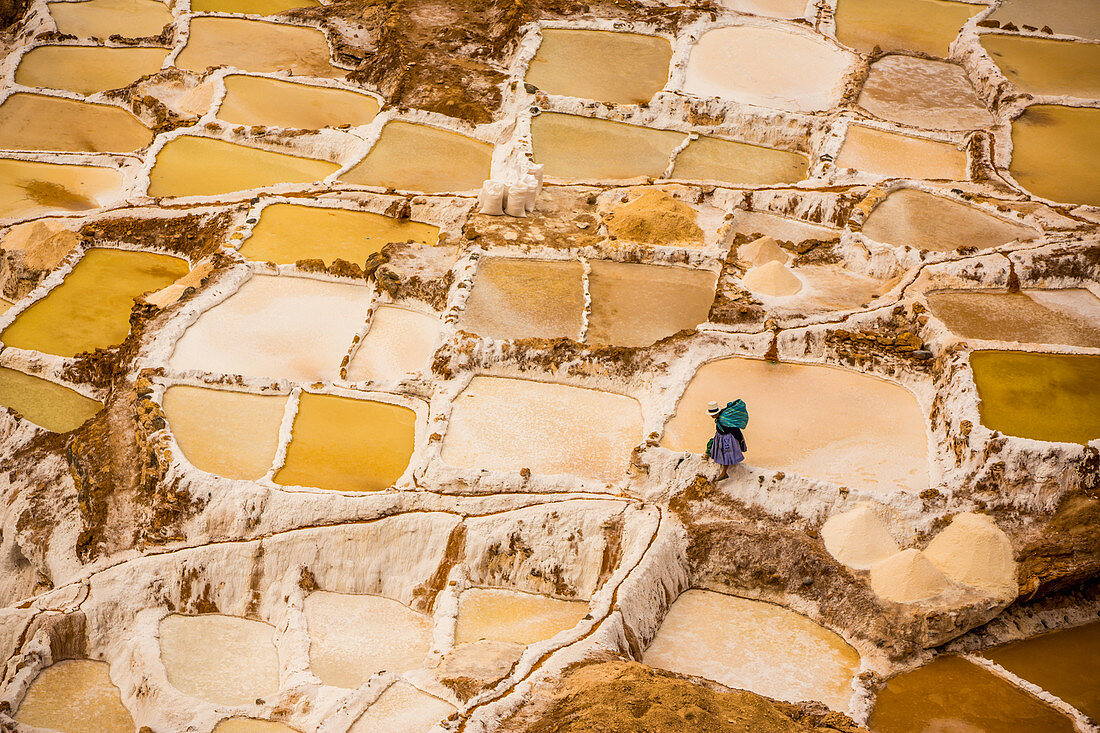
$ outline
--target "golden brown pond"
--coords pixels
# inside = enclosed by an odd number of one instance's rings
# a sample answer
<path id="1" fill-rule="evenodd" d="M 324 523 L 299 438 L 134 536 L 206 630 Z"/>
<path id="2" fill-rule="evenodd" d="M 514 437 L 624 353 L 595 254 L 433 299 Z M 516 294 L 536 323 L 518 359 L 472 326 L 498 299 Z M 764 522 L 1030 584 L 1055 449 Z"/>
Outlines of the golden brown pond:
<path id="1" fill-rule="evenodd" d="M 532 145 L 536 162 L 545 164 L 545 176 L 567 179 L 600 180 L 626 179 L 643 176 L 659 177 L 668 165 L 671 153 L 687 136 L 683 133 L 649 128 L 582 116 L 554 113 L 543 113 L 532 120 Z"/>
<path id="2" fill-rule="evenodd" d="M 677 155 L 671 178 L 702 180 L 714 180 L 741 185 L 766 185 L 797 182 L 805 178 L 808 170 L 808 158 L 797 153 L 734 141 L 704 136 L 692 142 Z"/>
<path id="3" fill-rule="evenodd" d="M 60 164 L 0 158 L 0 216 L 29 216 L 58 211 L 82 211 L 97 208 L 120 190 L 123 180 L 118 171 L 107 167 Z"/>
<path id="4" fill-rule="evenodd" d="M 85 95 L 126 86 L 143 76 L 160 70 L 169 49 L 157 48 L 115 48 L 72 46 L 38 46 L 22 57 L 15 76 L 16 83 L 32 87 L 42 87 L 68 90 Z"/>
<path id="5" fill-rule="evenodd" d="M 506 339 L 529 338 L 580 338 L 584 306 L 583 267 L 578 260 L 550 261 L 488 257 L 480 261 L 471 293 L 460 321 L 460 328 L 484 336 Z"/>
<path id="6" fill-rule="evenodd" d="M 146 146 L 153 138 L 152 132 L 127 111 L 118 107 L 88 103 L 56 97 L 16 92 L 0 105 L 0 148 L 16 150 L 42 150 L 84 152 L 130 152 Z"/>
<path id="7" fill-rule="evenodd" d="M 269 15 L 300 7 L 315 7 L 320 4 L 314 0 L 192 0 L 190 9 L 194 12 L 218 12 L 240 14 Z"/>
<path id="8" fill-rule="evenodd" d="M 1091 39 L 1100 39 L 1100 5 L 1093 0 L 1043 0 L 1039 2 L 1032 0 L 1002 0 L 1000 5 L 989 17 L 998 21 L 1002 26 L 1010 22 L 1021 28 L 1025 24 L 1036 28 L 1049 27 L 1056 33 Z"/>
<path id="9" fill-rule="evenodd" d="M 588 30 L 552 29 L 542 29 L 542 42 L 526 73 L 526 81 L 548 93 L 626 104 L 642 104 L 648 102 L 664 85 L 668 78 L 672 50 L 668 40 L 654 36 L 630 33 Z"/>
<path id="10" fill-rule="evenodd" d="M 102 404 L 61 385 L 8 368 L 0 367 L 0 405 L 16 410 L 29 421 L 52 432 L 64 433 L 75 429 L 102 410 Z"/>
<path id="11" fill-rule="evenodd" d="M 927 294 L 928 304 L 933 314 L 957 335 L 964 337 L 1026 343 L 1057 344 L 1100 348 L 1100 300 L 1084 288 L 1046 291 L 1025 291 L 1021 293 L 993 292 L 936 292 Z"/>
<path id="12" fill-rule="evenodd" d="M 317 29 L 255 20 L 219 17 L 195 17 L 190 20 L 190 32 L 186 46 L 177 57 L 175 66 L 202 72 L 209 67 L 232 66 L 243 71 L 262 72 L 287 71 L 296 75 L 337 78 L 342 78 L 347 72 L 331 65 L 328 42 L 323 33 Z"/>
<path id="13" fill-rule="evenodd" d="M 86 38 L 94 37 L 105 40 L 115 34 L 130 37 L 158 36 L 173 18 L 165 4 L 156 0 L 87 0 L 83 2 L 50 2 L 47 7 L 56 24 L 59 33 Z"/>
<path id="14" fill-rule="evenodd" d="M 870 52 L 876 45 L 887 51 L 916 51 L 939 57 L 947 57 L 949 44 L 955 39 L 964 23 L 972 16 L 984 10 L 985 6 L 939 0 L 838 0 L 835 17 L 837 38 L 842 43 L 862 52 Z"/>
<path id="15" fill-rule="evenodd" d="M 1009 169 L 1013 177 L 1026 189 L 1037 196 L 1061 202 L 1100 205 L 1100 108 L 1075 108 L 1053 105 L 1033 105 L 1012 123 L 1012 158 Z"/>
<path id="16" fill-rule="evenodd" d="M 898 178 L 967 180 L 967 156 L 965 151 L 952 144 L 884 131 L 860 125 L 851 125 L 836 159 L 836 167 L 841 168 L 851 168 L 887 177 Z"/>
<path id="17" fill-rule="evenodd" d="M 447 130 L 399 121 L 391 121 L 384 126 L 380 137 L 364 159 L 342 176 L 342 180 L 354 184 L 378 186 L 432 193 L 478 189 L 489 176 L 493 145 Z"/>
<path id="18" fill-rule="evenodd" d="M 1100 43 L 1087 43 L 1003 34 L 982 34 L 981 43 L 1007 78 L 1028 94 L 1056 96 L 1064 95 L 1089 98 L 1100 96 Z"/>
<path id="19" fill-rule="evenodd" d="M 379 111 L 380 105 L 373 97 L 341 89 L 313 86 L 264 77 L 233 74 L 225 77 L 226 95 L 216 115 L 221 119 L 236 124 L 305 129 L 317 129 L 348 124 L 354 126 L 368 124 Z"/>

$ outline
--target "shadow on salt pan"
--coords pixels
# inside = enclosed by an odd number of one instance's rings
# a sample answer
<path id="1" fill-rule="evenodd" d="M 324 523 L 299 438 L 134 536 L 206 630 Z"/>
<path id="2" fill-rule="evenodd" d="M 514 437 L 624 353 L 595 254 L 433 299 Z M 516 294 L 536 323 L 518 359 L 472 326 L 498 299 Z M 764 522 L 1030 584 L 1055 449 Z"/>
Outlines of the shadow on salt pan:
<path id="1" fill-rule="evenodd" d="M 109 666 L 104 662 L 81 659 L 73 659 L 58 662 L 42 670 L 34 680 L 14 716 L 17 723 L 41 729 L 52 729 L 66 733 L 133 733 L 134 725 L 129 712 L 122 704 L 119 691 L 109 678 Z"/>
<path id="2" fill-rule="evenodd" d="M 280 677 L 278 655 L 273 641 L 275 629 L 266 623 L 218 614 L 191 616 L 172 614 L 161 620 L 159 628 L 161 656 L 169 682 L 182 693 L 219 705 L 238 705 L 253 704 L 256 699 L 278 691 Z"/>
<path id="3" fill-rule="evenodd" d="M 314 0 L 192 0 L 190 9 L 194 12 L 213 12 L 260 15 L 270 15 L 296 8 L 315 7 L 320 4 Z"/>

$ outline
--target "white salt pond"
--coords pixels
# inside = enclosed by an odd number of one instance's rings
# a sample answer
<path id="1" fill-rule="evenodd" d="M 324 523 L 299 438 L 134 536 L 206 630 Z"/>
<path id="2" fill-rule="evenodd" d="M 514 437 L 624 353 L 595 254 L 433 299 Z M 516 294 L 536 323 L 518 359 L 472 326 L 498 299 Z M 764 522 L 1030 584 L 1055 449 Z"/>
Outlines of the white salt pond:
<path id="1" fill-rule="evenodd" d="M 849 168 L 886 177 L 897 178 L 956 180 L 968 180 L 966 151 L 952 144 L 884 131 L 860 125 L 850 125 L 835 162 L 836 166 L 842 169 Z"/>
<path id="2" fill-rule="evenodd" d="M 214 614 L 191 616 L 172 614 L 161 620 L 159 629 L 161 656 L 170 683 L 183 693 L 218 705 L 242 705 L 255 703 L 256 699 L 277 691 L 279 686 L 279 659 L 273 640 L 275 629 L 268 624 L 237 617 Z"/>
<path id="3" fill-rule="evenodd" d="M 545 261 L 525 258 L 484 257 L 479 262 L 472 289 L 459 323 L 460 328 L 484 336 L 505 339 L 534 338 L 580 338 L 585 300 L 583 288 L 583 266 L 579 260 Z"/>
<path id="4" fill-rule="evenodd" d="M 265 77 L 233 74 L 225 77 L 226 94 L 217 112 L 217 117 L 227 122 L 245 125 L 262 125 L 281 128 L 316 129 L 345 125 L 358 126 L 368 124 L 377 114 L 380 108 L 379 102 L 371 96 L 342 89 L 314 86 Z"/>
<path id="5" fill-rule="evenodd" d="M 857 102 L 864 110 L 882 119 L 917 127 L 955 131 L 986 128 L 993 124 L 992 116 L 974 89 L 961 66 L 950 63 L 902 55 L 887 55 L 872 63 Z"/>
<path id="6" fill-rule="evenodd" d="M 104 40 L 115 34 L 133 38 L 159 35 L 173 18 L 165 4 L 156 0 L 87 0 L 82 2 L 49 2 L 47 6 L 59 33 L 85 38 L 98 38 Z"/>
<path id="7" fill-rule="evenodd" d="M 518 471 L 525 467 L 538 474 L 568 474 L 610 482 L 624 478 L 632 449 L 643 439 L 641 408 L 636 400 L 628 396 L 554 383 L 476 375 L 454 402 L 449 428 L 443 440 L 442 459 L 452 465 L 475 469 Z"/>
<path id="8" fill-rule="evenodd" d="M 913 394 L 897 384 L 852 371 L 827 366 L 772 363 L 750 358 L 730 358 L 713 361 L 702 366 L 691 380 L 665 430 L 662 445 L 674 451 L 703 452 L 714 431 L 713 419 L 705 413 L 709 401 L 724 403 L 741 397 L 747 403 L 750 419 L 745 435 L 747 445 L 746 464 L 777 470 L 884 494 L 896 491 L 921 491 L 928 485 L 927 422 Z"/>
<path id="9" fill-rule="evenodd" d="M 130 152 L 145 147 L 153 140 L 153 132 L 126 110 L 115 106 L 89 103 L 58 97 L 20 92 L 10 95 L 0 106 L 0 148 L 15 150 L 36 150 L 70 152 Z"/>
<path id="10" fill-rule="evenodd" d="M 427 733 L 434 728 L 435 724 L 455 711 L 454 705 L 421 691 L 404 681 L 398 681 L 388 687 L 383 693 L 356 721 L 349 729 L 349 733 Z"/>
<path id="11" fill-rule="evenodd" d="M 319 29 L 247 19 L 208 16 L 191 18 L 187 44 L 177 56 L 175 66 L 201 72 L 211 67 L 230 66 L 242 71 L 259 72 L 287 71 L 294 75 L 336 78 L 342 78 L 348 71 L 331 65 L 329 45 L 325 35 Z"/>
<path id="12" fill-rule="evenodd" d="M 448 130 L 400 121 L 391 121 L 384 126 L 380 136 L 365 158 L 340 177 L 347 183 L 435 193 L 478 189 L 489 176 L 493 148 L 491 144 Z"/>
<path id="13" fill-rule="evenodd" d="M 39 46 L 26 53 L 22 58 L 16 71 L 15 82 L 24 86 L 63 89 L 86 95 L 127 86 L 141 77 L 159 71 L 168 53 L 166 48 L 110 48 L 90 46 Z"/>
<path id="14" fill-rule="evenodd" d="M 1037 232 L 1027 227 L 1004 220 L 969 205 L 915 189 L 901 189 L 891 193 L 870 212 L 862 228 L 863 235 L 875 241 L 896 245 L 903 245 L 931 251 L 950 252 L 962 247 L 985 249 L 1016 241 L 1025 241 L 1037 237 Z"/>
<path id="15" fill-rule="evenodd" d="M 306 382 L 337 378 L 341 361 L 364 322 L 371 297 L 370 291 L 366 286 L 283 276 L 255 275 L 225 300 L 203 313 L 178 341 L 168 364 L 174 371 L 199 370 L 210 372 L 280 378 Z"/>
<path id="16" fill-rule="evenodd" d="M 485 640 L 526 645 L 550 638 L 562 631 L 573 628 L 589 613 L 588 602 L 562 600 L 536 594 L 505 589 L 475 588 L 465 591 L 460 595 L 455 644 L 461 644 Z"/>
<path id="17" fill-rule="evenodd" d="M 839 101 L 846 73 L 856 60 L 855 55 L 826 41 L 818 36 L 765 27 L 733 26 L 710 30 L 702 35 L 692 49 L 682 91 L 701 97 L 721 97 L 743 103 L 806 112 L 829 109 Z"/>
<path id="18" fill-rule="evenodd" d="M 316 590 L 306 598 L 304 610 L 310 639 L 310 661 L 312 670 L 325 684 L 347 688 L 356 688 L 376 674 L 384 671 L 399 674 L 423 667 L 431 645 L 432 625 L 431 618 L 389 598 L 373 595 L 353 595 Z"/>
<path id="19" fill-rule="evenodd" d="M 859 654 L 839 636 L 805 617 L 773 604 L 692 588 L 681 594 L 672 606 L 643 658 L 645 664 L 684 674 L 701 676 L 731 687 L 745 689 L 770 697 L 787 701 L 818 700 L 837 710 L 846 711 L 853 693 L 851 682 L 860 665 Z"/>
<path id="20" fill-rule="evenodd" d="M 250 718 L 229 718 L 218 723 L 213 729 L 213 733 L 300 733 L 296 730 L 282 723 Z"/>
<path id="21" fill-rule="evenodd" d="M 122 704 L 119 691 L 109 678 L 109 666 L 103 662 L 84 659 L 75 659 L 58 662 L 42 670 L 34 680 L 14 716 L 15 720 L 22 725 L 55 730 L 61 733 L 134 733 L 134 724 L 129 713 Z"/>
<path id="22" fill-rule="evenodd" d="M 347 381 L 356 382 L 368 380 L 380 382 L 401 380 L 413 373 L 427 373 L 431 360 L 441 341 L 441 324 L 435 316 L 401 307 L 384 305 L 377 308 L 372 315 L 369 330 L 362 340 L 348 366 Z"/>
<path id="23" fill-rule="evenodd" d="M 722 7 L 742 13 L 757 15 L 766 17 L 785 18 L 795 18 L 802 17 L 807 13 L 806 0 L 722 0 L 720 4 Z"/>
<path id="24" fill-rule="evenodd" d="M 60 164 L 0 158 L 0 216 L 19 216 L 26 217 L 54 212 L 83 211 L 98 208 L 117 196 L 123 180 L 119 172 L 107 167 Z"/>

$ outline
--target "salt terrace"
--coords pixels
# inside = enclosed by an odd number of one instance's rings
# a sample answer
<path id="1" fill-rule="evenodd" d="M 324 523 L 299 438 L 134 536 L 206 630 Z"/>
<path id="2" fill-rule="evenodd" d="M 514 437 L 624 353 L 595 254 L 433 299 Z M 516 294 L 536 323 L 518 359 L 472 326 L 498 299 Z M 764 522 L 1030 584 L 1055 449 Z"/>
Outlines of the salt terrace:
<path id="1" fill-rule="evenodd" d="M 19 0 L 0 7 L 0 406 L 0 730 L 76 733 L 503 733 L 688 731 L 1095 731 L 1100 727 L 1100 271 L 1100 11 L 1093 0 L 629 0 L 625 1 Z M 717 428 L 708 408 L 745 400 L 744 460 L 723 468 L 708 453 Z"/>

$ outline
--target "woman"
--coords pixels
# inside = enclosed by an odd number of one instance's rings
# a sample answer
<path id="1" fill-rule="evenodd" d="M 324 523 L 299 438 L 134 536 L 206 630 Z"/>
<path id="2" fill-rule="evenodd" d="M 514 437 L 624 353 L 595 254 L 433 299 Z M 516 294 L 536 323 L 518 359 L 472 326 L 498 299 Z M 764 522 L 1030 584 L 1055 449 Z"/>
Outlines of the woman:
<path id="1" fill-rule="evenodd" d="M 707 447 L 707 455 L 722 466 L 722 471 L 716 480 L 727 478 L 729 466 L 742 462 L 744 458 L 743 453 L 747 448 L 741 429 L 747 426 L 748 418 L 747 407 L 742 399 L 727 403 L 726 408 L 720 408 L 717 402 L 710 402 L 707 409 L 708 414 L 714 419 L 716 432 Z"/>

